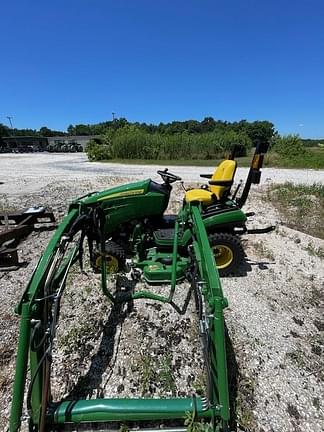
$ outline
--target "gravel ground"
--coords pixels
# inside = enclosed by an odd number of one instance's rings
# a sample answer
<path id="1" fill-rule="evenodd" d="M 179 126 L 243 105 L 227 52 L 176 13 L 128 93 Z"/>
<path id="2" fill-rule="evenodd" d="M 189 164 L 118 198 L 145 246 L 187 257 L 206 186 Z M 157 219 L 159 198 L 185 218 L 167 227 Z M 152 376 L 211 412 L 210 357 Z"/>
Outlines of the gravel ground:
<path id="1" fill-rule="evenodd" d="M 250 225 L 278 224 L 277 230 L 264 236 L 245 236 L 244 241 L 247 258 L 240 272 L 240 276 L 222 279 L 224 291 L 229 300 L 229 307 L 225 313 L 230 340 L 230 373 L 232 377 L 231 396 L 235 399 L 238 431 L 300 431 L 319 432 L 324 430 L 323 339 L 323 282 L 324 271 L 322 258 L 310 252 L 324 246 L 324 241 L 285 227 L 281 217 L 268 201 L 265 192 L 268 181 L 324 182 L 324 171 L 282 170 L 267 169 L 263 174 L 263 186 L 253 187 L 245 210 L 258 212 Z M 184 316 L 180 317 L 167 305 L 160 306 L 148 301 L 137 301 L 132 308 L 113 309 L 100 293 L 97 275 L 81 273 L 76 269 L 67 284 L 54 359 L 53 390 L 56 397 L 83 397 L 140 395 L 184 395 L 184 388 L 189 393 L 203 388 L 203 368 L 192 303 Z M 136 178 L 148 177 L 157 167 L 86 163 L 83 155 L 0 155 L 0 180 L 6 183 L 0 186 L 0 206 L 17 208 L 38 204 L 51 206 L 59 220 L 66 210 L 68 201 L 89 191 L 101 189 Z M 1 409 L 0 430 L 6 430 L 10 405 L 18 324 L 18 319 L 12 312 L 52 232 L 35 232 L 20 244 L 20 259 L 27 264 L 16 272 L 0 272 L 0 405 Z M 195 182 L 201 169 L 208 172 L 208 168 L 186 167 L 172 167 L 172 171 L 180 175 L 188 182 Z M 169 211 L 176 211 L 182 200 L 181 187 L 177 186 L 174 190 Z M 186 294 L 186 284 L 181 284 L 177 292 L 177 299 L 181 304 Z M 119 277 L 116 285 L 123 286 L 126 282 Z M 244 177 L 246 170 L 242 169 L 237 178 Z M 164 293 L 166 287 L 155 288 Z"/>
<path id="2" fill-rule="evenodd" d="M 88 162 L 86 155 L 82 153 L 76 154 L 52 154 L 41 153 L 37 154 L 0 154 L 0 181 L 5 182 L 5 185 L 0 186 L 0 193 L 4 191 L 11 194 L 20 193 L 21 189 L 25 193 L 34 192 L 51 183 L 54 178 L 64 181 L 79 181 L 95 176 L 107 177 L 149 178 L 157 180 L 161 179 L 155 172 L 166 167 L 159 165 L 130 165 L 115 163 Z M 315 182 L 324 183 L 324 170 L 312 170 L 264 168 L 261 183 L 290 181 L 296 183 L 304 183 L 311 184 Z M 182 177 L 185 182 L 191 182 L 200 181 L 199 174 L 212 172 L 215 167 L 195 167 L 173 166 L 169 170 Z M 238 168 L 236 175 L 236 180 L 245 179 L 249 168 Z"/>

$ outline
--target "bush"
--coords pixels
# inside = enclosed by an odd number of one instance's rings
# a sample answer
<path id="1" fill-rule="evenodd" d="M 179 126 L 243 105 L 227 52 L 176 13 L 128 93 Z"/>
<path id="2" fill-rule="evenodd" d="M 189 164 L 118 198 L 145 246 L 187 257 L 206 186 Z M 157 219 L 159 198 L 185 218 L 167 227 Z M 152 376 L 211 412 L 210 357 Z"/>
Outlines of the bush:
<path id="1" fill-rule="evenodd" d="M 298 135 L 289 135 L 281 137 L 279 136 L 273 139 L 271 149 L 281 155 L 289 158 L 290 157 L 299 156 L 305 154 L 305 148 L 302 141 Z"/>
<path id="2" fill-rule="evenodd" d="M 96 142 L 92 140 L 87 145 L 85 149 L 85 151 L 87 154 L 89 160 L 92 161 L 108 160 L 111 159 L 111 146 L 104 144 L 99 144 Z"/>
<path id="3" fill-rule="evenodd" d="M 301 139 L 296 135 L 290 135 L 282 137 L 279 136 L 272 140 L 270 151 L 265 157 L 264 166 L 273 166 L 291 168 L 301 168 L 324 169 L 324 149 L 319 148 L 305 148 L 305 147 Z"/>
<path id="4" fill-rule="evenodd" d="M 239 156 L 247 154 L 247 150 L 251 148 L 252 144 L 251 140 L 245 133 L 232 131 L 199 133 L 193 134 L 186 131 L 178 133 L 171 134 L 149 133 L 132 125 L 117 130 L 108 134 L 103 135 L 102 140 L 105 145 L 99 146 L 105 149 L 98 148 L 98 144 L 90 142 L 86 150 L 90 160 L 117 159 L 133 159 L 156 160 L 174 159 L 177 160 L 200 159 L 215 159 L 223 157 L 231 151 L 234 144 L 240 144 L 240 152 Z"/>

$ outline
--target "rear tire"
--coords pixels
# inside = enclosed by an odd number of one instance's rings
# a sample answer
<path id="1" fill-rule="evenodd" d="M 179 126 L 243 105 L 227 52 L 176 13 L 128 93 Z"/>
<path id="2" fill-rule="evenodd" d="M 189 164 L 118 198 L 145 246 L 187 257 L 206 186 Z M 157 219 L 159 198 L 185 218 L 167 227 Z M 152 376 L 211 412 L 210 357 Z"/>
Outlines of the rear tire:
<path id="1" fill-rule="evenodd" d="M 226 233 L 216 233 L 214 234 L 210 234 L 208 238 L 209 238 L 210 245 L 213 251 L 215 259 L 219 274 L 221 277 L 229 275 L 235 273 L 238 269 L 244 257 L 244 253 L 242 245 L 240 239 L 235 235 L 230 234 Z"/>

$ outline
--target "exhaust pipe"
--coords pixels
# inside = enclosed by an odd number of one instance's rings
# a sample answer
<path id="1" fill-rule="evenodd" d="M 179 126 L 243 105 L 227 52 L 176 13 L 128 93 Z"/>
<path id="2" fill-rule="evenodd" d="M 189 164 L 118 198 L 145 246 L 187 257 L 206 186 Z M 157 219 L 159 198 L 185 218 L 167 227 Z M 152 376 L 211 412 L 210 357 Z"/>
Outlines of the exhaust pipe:
<path id="1" fill-rule="evenodd" d="M 263 164 L 264 156 L 268 150 L 269 144 L 267 143 L 259 143 L 256 147 L 255 152 L 251 164 L 247 179 L 241 196 L 237 200 L 238 208 L 242 208 L 246 201 L 252 184 L 259 184 L 261 177 L 261 169 Z"/>

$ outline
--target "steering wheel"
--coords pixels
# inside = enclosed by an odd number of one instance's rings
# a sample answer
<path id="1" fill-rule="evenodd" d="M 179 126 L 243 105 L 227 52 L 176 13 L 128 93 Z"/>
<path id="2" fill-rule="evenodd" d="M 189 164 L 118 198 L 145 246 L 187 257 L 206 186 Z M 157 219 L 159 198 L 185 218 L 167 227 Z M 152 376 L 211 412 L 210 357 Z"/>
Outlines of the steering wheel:
<path id="1" fill-rule="evenodd" d="M 164 183 L 168 184 L 172 183 L 176 181 L 181 181 L 181 178 L 178 176 L 169 172 L 167 167 L 166 169 L 162 171 L 163 170 L 158 170 L 157 173 L 161 176 Z"/>

